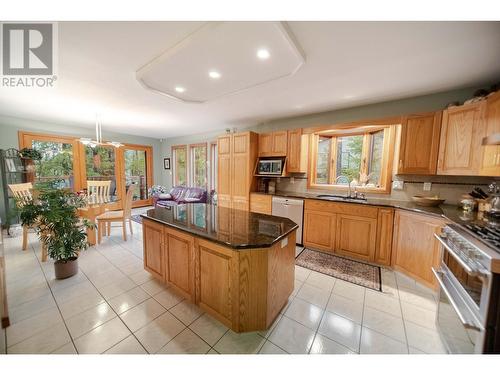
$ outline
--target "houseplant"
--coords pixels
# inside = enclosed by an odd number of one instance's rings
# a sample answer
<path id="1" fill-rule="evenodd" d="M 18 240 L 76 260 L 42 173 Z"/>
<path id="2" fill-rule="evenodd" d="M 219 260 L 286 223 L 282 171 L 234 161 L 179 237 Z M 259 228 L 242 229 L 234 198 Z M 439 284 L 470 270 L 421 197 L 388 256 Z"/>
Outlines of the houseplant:
<path id="1" fill-rule="evenodd" d="M 38 161 L 42 159 L 42 155 L 38 150 L 30 148 L 23 148 L 23 149 L 19 151 L 19 153 L 20 157 L 24 158 Z"/>
<path id="2" fill-rule="evenodd" d="M 22 204 L 20 208 L 20 217 L 23 225 L 29 225 L 34 227 L 40 240 L 47 248 L 48 256 L 54 260 L 55 274 L 58 280 L 72 276 L 78 272 L 78 253 L 88 247 L 86 229 L 95 226 L 87 220 L 81 221 L 77 214 L 77 209 L 85 206 L 84 198 L 68 190 L 60 189 L 45 188 L 37 192 L 32 199 Z"/>

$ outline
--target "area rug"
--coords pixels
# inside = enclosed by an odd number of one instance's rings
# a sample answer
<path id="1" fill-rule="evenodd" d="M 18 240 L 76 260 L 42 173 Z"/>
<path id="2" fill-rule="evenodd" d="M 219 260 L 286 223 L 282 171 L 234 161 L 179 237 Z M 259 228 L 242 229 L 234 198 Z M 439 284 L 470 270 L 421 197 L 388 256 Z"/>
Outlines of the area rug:
<path id="1" fill-rule="evenodd" d="M 325 274 L 355 284 L 375 290 L 382 291 L 381 274 L 381 268 L 373 265 L 341 257 L 312 250 L 306 248 L 296 257 L 296 265 Z"/>
<path id="2" fill-rule="evenodd" d="M 139 215 L 131 215 L 131 219 L 136 222 L 141 224 L 142 222 L 142 217 Z"/>

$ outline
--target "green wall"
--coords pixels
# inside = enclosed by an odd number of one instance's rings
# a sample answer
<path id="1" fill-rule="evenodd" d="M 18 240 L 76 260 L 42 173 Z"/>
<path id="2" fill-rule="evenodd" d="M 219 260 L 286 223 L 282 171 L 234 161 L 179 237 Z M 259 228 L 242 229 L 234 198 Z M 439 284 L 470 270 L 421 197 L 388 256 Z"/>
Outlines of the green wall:
<path id="1" fill-rule="evenodd" d="M 41 122 L 17 118 L 0 116 L 0 149 L 15 148 L 19 148 L 18 139 L 18 131 L 20 130 L 59 135 L 75 136 L 75 138 L 84 137 L 96 138 L 94 129 L 75 126 Z M 162 158 L 160 158 L 160 140 L 151 138 L 112 132 L 107 131 L 103 128 L 103 138 L 128 143 L 132 143 L 145 145 L 149 145 L 153 147 L 153 171 L 154 181 L 159 181 L 162 174 Z M 5 210 L 3 196 L 3 187 L 0 191 L 1 200 L 0 201 L 0 214 L 3 222 L 5 219 Z M 2 183 L 0 179 L 0 188 Z"/>
<path id="2" fill-rule="evenodd" d="M 259 133 L 276 130 L 309 127 L 339 123 L 343 123 L 367 119 L 374 119 L 420 112 L 431 111 L 442 109 L 449 103 L 453 101 L 457 101 L 462 102 L 470 98 L 477 87 L 444 92 L 428 95 L 361 106 L 301 116 L 278 119 L 254 126 L 243 128 L 241 130 L 251 130 Z M 223 134 L 223 131 L 171 138 L 162 142 L 162 154 L 165 157 L 171 157 L 171 145 L 188 144 L 201 142 L 215 140 L 217 136 Z M 172 177 L 170 171 L 163 171 L 160 181 L 164 185 L 170 188 L 172 184 Z"/>

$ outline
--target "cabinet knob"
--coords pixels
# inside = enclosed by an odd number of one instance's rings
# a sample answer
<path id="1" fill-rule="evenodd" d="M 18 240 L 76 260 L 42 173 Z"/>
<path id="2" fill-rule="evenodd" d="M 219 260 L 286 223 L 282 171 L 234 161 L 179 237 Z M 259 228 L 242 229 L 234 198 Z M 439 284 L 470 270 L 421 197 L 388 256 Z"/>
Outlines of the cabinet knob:
<path id="1" fill-rule="evenodd" d="M 403 167 L 403 161 L 401 158 L 399 161 L 399 169 L 402 169 Z"/>

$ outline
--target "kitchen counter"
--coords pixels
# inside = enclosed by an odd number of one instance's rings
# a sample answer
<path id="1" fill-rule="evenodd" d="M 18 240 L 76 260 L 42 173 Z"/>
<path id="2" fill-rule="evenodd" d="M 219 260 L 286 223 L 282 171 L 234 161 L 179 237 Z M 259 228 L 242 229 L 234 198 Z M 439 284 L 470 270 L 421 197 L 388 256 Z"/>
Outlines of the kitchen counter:
<path id="1" fill-rule="evenodd" d="M 361 200 L 357 200 L 336 198 L 335 199 L 318 197 L 319 193 L 294 192 L 279 191 L 273 194 L 258 192 L 254 193 L 292 198 L 311 199 L 335 202 L 377 206 L 382 207 L 389 207 L 406 210 L 419 213 L 426 214 L 446 219 L 459 224 L 482 219 L 477 217 L 477 213 L 474 213 L 466 215 L 460 208 L 454 205 L 444 204 L 437 207 L 429 207 L 417 205 L 413 202 L 378 198 L 369 198 L 365 201 Z M 327 192 L 322 194 L 328 194 Z"/>
<path id="2" fill-rule="evenodd" d="M 235 249 L 267 248 L 271 247 L 297 229 L 298 225 L 289 219 L 210 205 L 202 203 L 196 203 L 167 207 L 161 207 L 149 210 L 140 216 L 147 220 L 152 220 L 168 226 L 228 247 Z"/>

